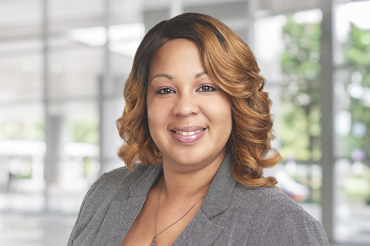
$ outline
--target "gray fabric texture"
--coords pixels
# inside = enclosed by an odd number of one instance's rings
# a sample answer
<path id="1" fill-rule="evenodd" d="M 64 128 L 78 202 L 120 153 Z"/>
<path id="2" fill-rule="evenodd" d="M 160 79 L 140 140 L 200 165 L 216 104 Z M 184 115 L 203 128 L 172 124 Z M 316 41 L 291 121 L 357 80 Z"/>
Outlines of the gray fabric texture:
<path id="1" fill-rule="evenodd" d="M 321 224 L 308 214 L 297 204 L 275 187 L 250 188 L 240 184 L 232 177 L 232 158 L 228 155 L 219 168 L 202 205 L 193 219 L 173 244 L 175 246 L 205 246 L 212 245 L 217 246 L 238 245 L 268 246 L 308 245 L 313 246 L 329 245 L 326 235 Z M 69 240 L 68 246 L 96 246 L 105 245 L 119 246 L 139 213 L 145 201 L 148 192 L 162 172 L 162 165 L 156 165 L 146 166 L 138 164 L 132 172 L 123 167 L 112 171 L 104 175 L 94 183 L 84 198 L 78 217 Z"/>

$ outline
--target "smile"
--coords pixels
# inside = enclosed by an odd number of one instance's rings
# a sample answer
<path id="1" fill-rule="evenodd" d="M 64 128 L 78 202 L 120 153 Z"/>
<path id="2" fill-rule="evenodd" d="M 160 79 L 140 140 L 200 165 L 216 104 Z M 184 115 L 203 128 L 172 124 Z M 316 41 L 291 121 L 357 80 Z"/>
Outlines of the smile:
<path id="1" fill-rule="evenodd" d="M 181 143 L 189 143 L 187 144 L 193 143 L 197 141 L 202 138 L 207 129 L 208 128 L 203 128 L 201 129 L 193 130 L 193 129 L 179 130 L 177 129 L 171 130 L 172 136 L 173 134 L 174 139 Z"/>
<path id="2" fill-rule="evenodd" d="M 193 135 L 202 131 L 206 129 L 202 129 L 200 130 L 188 132 L 182 131 L 176 131 L 174 132 L 180 134 L 184 136 L 188 136 Z"/>

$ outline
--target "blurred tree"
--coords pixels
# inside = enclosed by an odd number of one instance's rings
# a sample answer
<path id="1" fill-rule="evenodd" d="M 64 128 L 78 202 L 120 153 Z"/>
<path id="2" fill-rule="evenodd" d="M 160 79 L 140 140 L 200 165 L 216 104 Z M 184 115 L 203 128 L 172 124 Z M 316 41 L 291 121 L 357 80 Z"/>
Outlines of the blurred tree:
<path id="1" fill-rule="evenodd" d="M 351 114 L 351 134 L 347 136 L 348 146 L 346 156 L 352 157 L 356 161 L 363 161 L 369 164 L 370 150 L 369 145 L 370 147 L 370 30 L 361 29 L 352 24 L 347 41 L 342 44 L 342 52 L 344 55 L 344 59 L 343 66 L 346 71 L 346 77 L 343 82 L 350 98 L 350 102 L 348 110 Z"/>
<path id="2" fill-rule="evenodd" d="M 71 125 L 73 137 L 73 142 L 82 142 L 91 144 L 96 145 L 98 144 L 99 135 L 98 126 L 98 121 L 95 119 L 87 119 L 83 120 L 79 119 L 80 120 L 74 120 L 70 123 Z"/>
<path id="3" fill-rule="evenodd" d="M 308 174 L 306 184 L 309 187 L 312 195 L 312 178 L 311 176 L 313 163 L 318 163 L 321 155 L 320 150 L 320 120 L 319 97 L 318 97 L 320 65 L 319 60 L 321 31 L 320 24 L 296 23 L 293 17 L 289 15 L 287 22 L 283 28 L 283 37 L 285 48 L 282 55 L 282 62 L 283 76 L 281 102 L 281 110 L 282 120 L 279 131 L 281 133 L 279 137 L 281 141 L 281 152 L 284 158 L 290 160 L 294 160 L 308 165 Z"/>
<path id="4" fill-rule="evenodd" d="M 308 167 L 307 184 L 312 193 L 311 165 L 319 162 L 321 155 L 320 136 L 321 132 L 320 123 L 319 93 L 320 83 L 319 79 L 320 67 L 320 41 L 321 31 L 320 24 L 304 23 L 297 23 L 292 16 L 288 16 L 283 29 L 284 50 L 282 56 L 283 77 L 280 113 L 282 117 L 282 121 L 279 126 L 281 145 L 281 152 L 285 160 L 294 160 L 300 163 L 306 163 Z M 370 30 L 363 30 L 351 25 L 347 41 L 341 44 L 341 52 L 343 56 L 341 67 L 345 75 L 339 78 L 343 84 L 349 99 L 349 107 L 344 109 L 351 114 L 351 132 L 341 140 L 346 141 L 346 146 L 340 154 L 344 157 L 351 158 L 355 161 L 365 161 L 369 164 L 370 150 L 370 102 Z"/>

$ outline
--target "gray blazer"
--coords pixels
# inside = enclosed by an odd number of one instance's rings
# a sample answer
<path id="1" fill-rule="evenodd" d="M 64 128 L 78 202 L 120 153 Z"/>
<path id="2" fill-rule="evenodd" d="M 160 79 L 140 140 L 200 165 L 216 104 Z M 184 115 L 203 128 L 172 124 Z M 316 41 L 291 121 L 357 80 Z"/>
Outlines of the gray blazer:
<path id="1" fill-rule="evenodd" d="M 294 202 L 277 188 L 249 188 L 238 183 L 232 176 L 232 159 L 228 155 L 221 165 L 212 183 L 201 207 L 192 220 L 173 244 L 177 246 L 206 246 L 210 245 L 219 246 L 242 246 L 246 245 L 259 246 L 272 245 L 276 246 L 301 245 L 329 245 L 326 235 L 320 223 L 313 218 Z M 103 175 L 90 189 L 86 195 L 68 243 L 69 246 L 95 246 L 100 245 L 105 246 L 109 245 L 116 246 L 120 245 L 142 207 L 149 190 L 162 172 L 161 165 L 146 166 L 138 164 L 132 172 L 123 167 Z"/>

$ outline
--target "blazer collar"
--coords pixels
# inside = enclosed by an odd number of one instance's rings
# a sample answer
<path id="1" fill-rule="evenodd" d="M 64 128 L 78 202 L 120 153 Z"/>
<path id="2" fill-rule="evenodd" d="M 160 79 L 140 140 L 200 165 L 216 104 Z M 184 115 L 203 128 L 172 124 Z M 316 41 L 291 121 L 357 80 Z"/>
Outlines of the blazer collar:
<path id="1" fill-rule="evenodd" d="M 237 181 L 234 178 L 232 172 L 233 162 L 231 154 L 228 153 L 224 159 L 212 182 L 201 208 L 205 215 L 206 214 L 209 219 L 223 212 L 227 209 L 229 202 L 231 198 L 232 192 L 235 187 Z"/>
<path id="2" fill-rule="evenodd" d="M 236 182 L 232 174 L 232 158 L 229 153 L 225 158 L 215 176 L 209 189 L 201 208 L 185 229 L 176 240 L 173 244 L 173 246 L 188 245 L 212 245 L 217 239 L 223 231 L 223 227 L 213 222 L 211 218 L 226 211 L 234 188 L 235 188 Z"/>
<path id="3" fill-rule="evenodd" d="M 209 219 L 225 211 L 231 198 L 232 192 L 237 182 L 234 178 L 232 173 L 233 161 L 232 157 L 229 152 L 225 157 L 221 165 L 214 178 L 203 203 L 201 209 L 204 213 Z M 162 165 L 155 164 L 148 167 L 144 172 L 130 187 L 130 197 L 146 197 L 150 189 L 162 173 Z"/>
<path id="4" fill-rule="evenodd" d="M 228 153 L 221 164 L 219 169 L 216 174 L 209 189 L 205 199 L 201 208 L 206 215 L 210 218 L 218 214 L 226 209 L 231 196 L 232 191 L 236 185 L 236 181 L 234 178 L 232 173 L 233 161 L 232 157 L 230 153 Z M 163 169 L 161 164 L 153 164 L 146 168 L 142 175 L 129 187 L 130 192 L 130 196 L 137 197 L 146 197 L 150 189 L 162 173 Z"/>
<path id="5" fill-rule="evenodd" d="M 146 168 L 146 169 L 140 177 L 129 187 L 130 193 L 130 197 L 146 197 L 149 191 L 159 177 L 162 173 L 163 169 L 161 164 L 153 164 Z"/>
<path id="6" fill-rule="evenodd" d="M 222 213 L 227 209 L 236 181 L 233 177 L 232 172 L 232 159 L 229 153 L 223 161 L 212 182 L 201 208 L 197 213 L 193 219 L 177 239 L 173 245 L 212 245 L 222 232 L 223 228 L 212 221 L 211 218 Z M 103 222 L 99 233 L 93 245 L 119 245 L 122 241 L 140 211 L 150 189 L 162 172 L 162 165 L 152 165 L 148 167 L 144 167 L 145 171 L 138 178 L 129 188 L 130 192 L 129 198 L 123 201 L 114 201 L 109 208 Z M 125 223 L 120 223 L 120 221 L 125 221 Z"/>
<path id="7" fill-rule="evenodd" d="M 160 165 L 154 164 L 148 167 L 141 165 L 134 169 L 132 172 L 137 172 L 137 179 L 129 186 L 129 195 L 128 197 L 123 194 L 118 193 L 116 198 L 110 205 L 106 213 L 98 234 L 95 238 L 93 246 L 104 245 L 121 245 L 122 241 L 132 225 L 140 211 L 146 199 L 146 197 L 150 189 L 162 172 L 162 166 Z"/>

